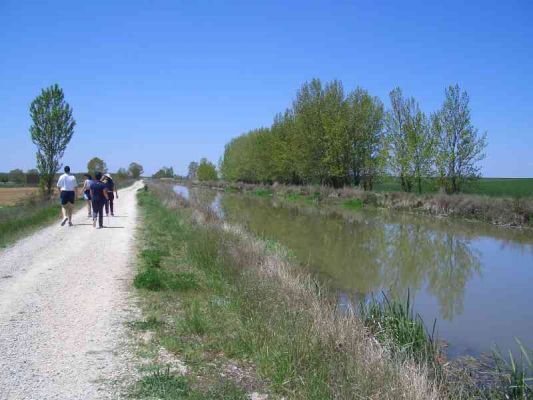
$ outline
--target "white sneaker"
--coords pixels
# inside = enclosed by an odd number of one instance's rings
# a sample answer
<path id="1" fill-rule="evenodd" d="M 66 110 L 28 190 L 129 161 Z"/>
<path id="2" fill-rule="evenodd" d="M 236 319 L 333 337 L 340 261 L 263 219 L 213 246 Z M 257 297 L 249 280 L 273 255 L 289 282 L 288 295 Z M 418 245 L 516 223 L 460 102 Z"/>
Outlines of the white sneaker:
<path id="1" fill-rule="evenodd" d="M 93 227 L 96 227 L 96 218 L 93 218 L 93 225 L 92 223 Z"/>

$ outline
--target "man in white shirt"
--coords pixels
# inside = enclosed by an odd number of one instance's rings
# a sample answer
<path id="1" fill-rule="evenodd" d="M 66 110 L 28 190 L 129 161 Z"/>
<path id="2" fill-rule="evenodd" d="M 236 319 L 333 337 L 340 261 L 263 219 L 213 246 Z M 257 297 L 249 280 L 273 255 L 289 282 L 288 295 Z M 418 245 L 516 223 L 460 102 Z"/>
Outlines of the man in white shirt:
<path id="1" fill-rule="evenodd" d="M 57 186 L 60 191 L 60 198 L 62 207 L 63 217 L 61 224 L 63 227 L 68 220 L 69 226 L 72 226 L 72 217 L 73 207 L 76 195 L 76 191 L 77 183 L 75 176 L 70 174 L 70 167 L 65 165 L 64 171 L 65 173 L 61 175 L 58 181 Z"/>

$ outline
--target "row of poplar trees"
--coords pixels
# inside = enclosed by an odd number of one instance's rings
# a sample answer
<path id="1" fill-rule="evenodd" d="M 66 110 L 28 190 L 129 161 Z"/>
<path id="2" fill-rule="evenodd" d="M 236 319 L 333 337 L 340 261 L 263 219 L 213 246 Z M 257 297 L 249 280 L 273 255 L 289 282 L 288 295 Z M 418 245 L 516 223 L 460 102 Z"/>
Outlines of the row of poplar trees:
<path id="1" fill-rule="evenodd" d="M 225 180 L 255 183 L 321 184 L 334 186 L 355 185 L 370 191 L 379 179 L 387 175 L 397 177 L 404 191 L 422 191 L 422 181 L 430 178 L 450 193 L 460 191 L 465 183 L 480 176 L 480 162 L 483 158 L 486 145 L 486 134 L 480 134 L 471 122 L 468 94 L 455 85 L 446 88 L 444 101 L 440 109 L 428 116 L 421 110 L 417 101 L 411 97 L 405 97 L 399 87 L 390 92 L 390 105 L 387 110 L 379 98 L 370 95 L 366 90 L 358 88 L 346 95 L 341 81 L 333 81 L 323 85 L 319 78 L 303 84 L 296 96 L 291 108 L 276 116 L 271 127 L 253 130 L 230 141 L 226 146 L 220 169 Z"/>

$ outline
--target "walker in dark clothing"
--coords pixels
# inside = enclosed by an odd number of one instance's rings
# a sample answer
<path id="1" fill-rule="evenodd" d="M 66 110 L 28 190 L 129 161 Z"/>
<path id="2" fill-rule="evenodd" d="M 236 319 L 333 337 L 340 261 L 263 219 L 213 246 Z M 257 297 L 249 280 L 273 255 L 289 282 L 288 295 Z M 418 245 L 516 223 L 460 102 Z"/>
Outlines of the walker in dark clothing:
<path id="1" fill-rule="evenodd" d="M 105 209 L 106 215 L 108 215 L 110 210 L 112 216 L 114 216 L 114 209 L 113 205 L 114 195 L 114 186 L 115 186 L 113 181 L 111 178 L 107 178 L 105 183 L 108 191 L 108 201 L 105 202 Z"/>
<path id="2" fill-rule="evenodd" d="M 94 222 L 98 218 L 99 227 L 103 227 L 103 209 L 106 202 L 106 198 L 103 191 L 107 189 L 105 184 L 101 182 L 93 182 L 91 185 L 92 196 L 91 203 L 92 201 L 93 219 Z"/>

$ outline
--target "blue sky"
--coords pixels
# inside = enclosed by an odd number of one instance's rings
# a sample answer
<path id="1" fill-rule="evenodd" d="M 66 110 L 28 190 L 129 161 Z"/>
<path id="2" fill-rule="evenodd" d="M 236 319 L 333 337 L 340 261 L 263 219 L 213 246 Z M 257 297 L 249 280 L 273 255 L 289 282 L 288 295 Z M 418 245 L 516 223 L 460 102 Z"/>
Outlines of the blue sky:
<path id="1" fill-rule="evenodd" d="M 62 161 L 81 171 L 92 156 L 103 157 L 112 171 L 137 160 L 150 174 L 165 164 L 184 174 L 189 162 L 204 156 L 216 162 L 222 154 L 224 144 L 231 138 L 253 128 L 270 125 L 274 114 L 288 107 L 301 83 L 314 78 L 342 80 L 347 91 L 361 85 L 388 104 L 388 91 L 399 85 L 406 95 L 414 96 L 428 113 L 441 106 L 445 86 L 456 82 L 470 94 L 473 122 L 481 131 L 488 131 L 489 146 L 482 170 L 485 176 L 533 177 L 533 4 L 527 1 L 410 2 L 384 1 L 323 2 L 305 1 L 24 1 L 0 0 L 0 171 L 35 167 L 35 149 L 29 137 L 29 104 L 42 88 L 57 82 L 64 89 L 67 101 L 72 105 L 77 123 L 75 135 Z"/>

